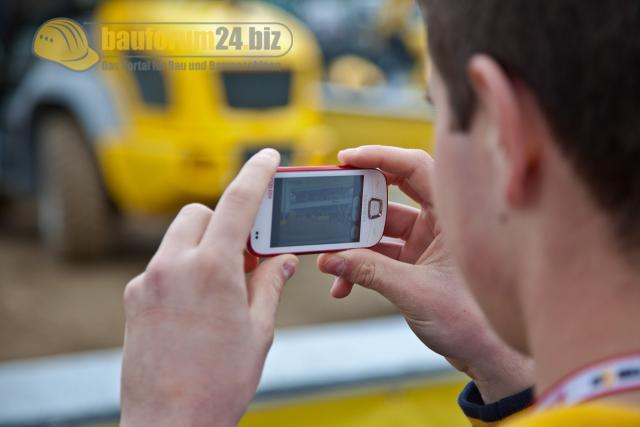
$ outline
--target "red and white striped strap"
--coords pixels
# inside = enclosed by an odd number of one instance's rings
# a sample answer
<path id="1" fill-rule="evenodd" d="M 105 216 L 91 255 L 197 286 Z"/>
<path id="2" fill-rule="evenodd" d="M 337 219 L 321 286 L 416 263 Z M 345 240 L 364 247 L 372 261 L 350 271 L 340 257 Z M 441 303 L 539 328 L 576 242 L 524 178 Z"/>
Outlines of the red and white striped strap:
<path id="1" fill-rule="evenodd" d="M 640 389 L 640 353 L 631 355 L 619 357 L 600 362 L 585 368 L 570 376 L 541 396 L 536 406 L 536 410 L 544 410 L 553 407 L 574 405 L 602 397 L 632 390 Z"/>

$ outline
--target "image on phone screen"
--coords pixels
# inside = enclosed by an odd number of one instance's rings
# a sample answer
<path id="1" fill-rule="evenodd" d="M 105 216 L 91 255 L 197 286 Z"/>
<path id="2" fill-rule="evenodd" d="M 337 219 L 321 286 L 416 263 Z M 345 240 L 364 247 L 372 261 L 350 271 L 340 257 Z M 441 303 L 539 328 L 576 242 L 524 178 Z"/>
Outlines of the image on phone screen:
<path id="1" fill-rule="evenodd" d="M 280 247 L 357 242 L 360 238 L 361 218 L 364 176 L 352 176 L 278 178 L 274 179 L 273 209 L 271 239 L 271 247 Z"/>

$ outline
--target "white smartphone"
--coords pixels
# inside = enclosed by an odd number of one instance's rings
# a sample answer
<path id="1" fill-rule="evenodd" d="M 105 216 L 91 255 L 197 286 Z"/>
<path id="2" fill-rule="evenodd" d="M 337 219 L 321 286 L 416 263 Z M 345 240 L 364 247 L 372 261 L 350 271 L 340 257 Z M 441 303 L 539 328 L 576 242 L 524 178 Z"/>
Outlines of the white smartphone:
<path id="1" fill-rule="evenodd" d="M 284 167 L 278 169 L 262 201 L 248 244 L 249 252 L 259 256 L 269 256 L 286 253 L 304 254 L 337 251 L 356 248 L 366 248 L 376 245 L 382 238 L 386 220 L 388 195 L 386 178 L 382 172 L 376 169 L 355 169 L 336 167 Z"/>

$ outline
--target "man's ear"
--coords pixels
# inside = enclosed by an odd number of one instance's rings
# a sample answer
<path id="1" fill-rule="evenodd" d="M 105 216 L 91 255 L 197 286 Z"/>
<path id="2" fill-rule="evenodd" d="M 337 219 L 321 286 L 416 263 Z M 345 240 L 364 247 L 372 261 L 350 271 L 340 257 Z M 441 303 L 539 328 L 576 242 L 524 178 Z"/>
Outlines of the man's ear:
<path id="1" fill-rule="evenodd" d="M 472 57 L 468 68 L 469 80 L 477 98 L 477 111 L 486 115 L 489 120 L 491 136 L 504 158 L 504 176 L 506 180 L 505 195 L 510 206 L 522 206 L 532 190 L 531 185 L 531 174 L 535 169 L 540 149 L 539 145 L 535 141 L 534 131 L 531 127 L 531 122 L 526 119 L 528 104 L 524 98 L 525 94 L 520 86 L 507 75 L 501 66 L 490 56 L 480 54 Z"/>

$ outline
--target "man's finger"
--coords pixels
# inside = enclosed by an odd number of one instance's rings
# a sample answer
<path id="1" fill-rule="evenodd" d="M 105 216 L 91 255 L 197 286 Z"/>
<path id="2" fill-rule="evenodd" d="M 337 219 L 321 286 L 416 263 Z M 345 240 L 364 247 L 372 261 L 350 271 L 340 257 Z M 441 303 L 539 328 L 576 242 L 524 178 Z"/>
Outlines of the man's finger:
<path id="1" fill-rule="evenodd" d="M 414 225 L 420 214 L 420 210 L 403 204 L 391 202 L 388 205 L 386 222 L 385 226 L 384 235 L 386 236 L 408 240 Z"/>
<path id="2" fill-rule="evenodd" d="M 392 242 L 385 242 L 383 237 L 383 241 L 370 248 L 370 250 L 379 253 L 392 259 L 399 260 L 402 254 L 402 249 L 403 251 L 404 244 Z"/>
<path id="3" fill-rule="evenodd" d="M 333 298 L 340 299 L 347 297 L 352 291 L 354 284 L 340 277 L 337 277 L 334 282 L 331 288 L 330 293 Z"/>
<path id="4" fill-rule="evenodd" d="M 210 208 L 200 204 L 189 204 L 182 208 L 165 233 L 164 237 L 158 250 L 158 253 L 175 253 L 198 245 L 212 216 L 213 212 Z"/>
<path id="5" fill-rule="evenodd" d="M 298 258 L 293 255 L 282 255 L 262 262 L 254 272 L 248 284 L 248 288 L 250 309 L 255 320 L 264 324 L 271 325 L 274 319 L 277 306 L 285 283 L 294 273 L 298 264 Z"/>
<path id="6" fill-rule="evenodd" d="M 400 259 L 404 245 L 396 243 L 386 243 L 382 242 L 369 249 L 376 252 L 393 259 Z M 341 277 L 336 277 L 332 285 L 330 292 L 331 296 L 338 299 L 344 298 L 350 295 L 353 287 L 353 283 Z"/>
<path id="7" fill-rule="evenodd" d="M 393 303 L 400 301 L 406 297 L 406 289 L 403 290 L 402 285 L 407 279 L 407 275 L 414 266 L 395 260 L 376 252 L 365 249 L 357 249 L 333 254 L 323 254 L 318 259 L 318 267 L 322 272 L 335 275 L 351 283 L 356 283 L 364 287 L 377 291 Z"/>
<path id="8" fill-rule="evenodd" d="M 241 253 L 244 249 L 262 199 L 276 171 L 279 161 L 279 153 L 272 149 L 263 149 L 247 161 L 237 176 L 225 191 L 220 200 L 202 240 L 202 245 L 221 247 L 232 253 Z"/>
<path id="9" fill-rule="evenodd" d="M 436 231 L 434 229 L 435 214 L 433 209 L 429 208 L 423 208 L 416 219 L 411 231 L 411 234 L 404 245 L 401 256 L 398 258 L 400 261 L 407 262 L 412 264 L 416 262 L 432 243 L 436 235 Z"/>
<path id="10" fill-rule="evenodd" d="M 388 185 L 395 185 L 405 194 L 412 200 L 420 205 L 420 200 L 424 199 L 424 195 L 422 195 L 417 191 L 409 185 L 408 181 L 404 178 L 397 175 L 392 174 L 388 172 L 384 173 Z"/>
<path id="11" fill-rule="evenodd" d="M 346 165 L 362 168 L 378 168 L 384 172 L 398 176 L 396 184 L 402 186 L 404 182 L 414 190 L 412 197 L 419 203 L 426 206 L 432 204 L 432 195 L 430 183 L 433 160 L 425 151 L 416 149 L 403 149 L 395 147 L 374 145 L 343 150 L 338 155 L 340 162 Z"/>

